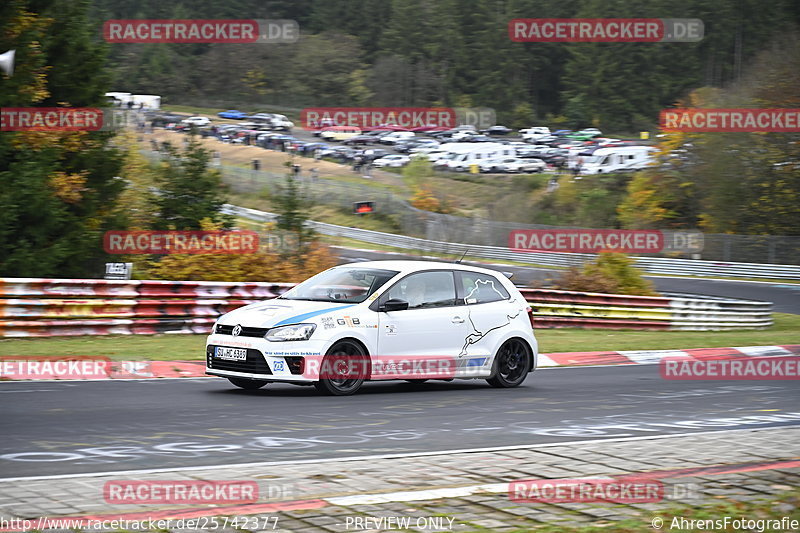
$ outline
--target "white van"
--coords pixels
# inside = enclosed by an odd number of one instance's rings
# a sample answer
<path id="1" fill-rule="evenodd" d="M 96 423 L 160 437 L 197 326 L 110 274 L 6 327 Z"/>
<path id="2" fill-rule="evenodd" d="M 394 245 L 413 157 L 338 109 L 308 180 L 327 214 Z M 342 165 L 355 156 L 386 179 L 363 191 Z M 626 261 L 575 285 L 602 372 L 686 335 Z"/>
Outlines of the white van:
<path id="1" fill-rule="evenodd" d="M 133 104 L 134 109 L 138 109 L 140 105 L 143 105 L 143 109 L 154 110 L 160 109 L 161 97 L 157 95 L 141 95 L 135 94 L 131 96 Z"/>
<path id="2" fill-rule="evenodd" d="M 645 168 L 655 161 L 655 154 L 658 149 L 648 146 L 629 146 L 625 147 L 602 148 L 597 150 L 590 156 L 584 157 L 583 165 L 580 170 L 580 174 L 585 175 L 589 175 L 614 172 L 622 172 L 638 170 Z"/>
<path id="3" fill-rule="evenodd" d="M 279 114 L 271 114 L 270 124 L 273 129 L 278 129 L 282 130 L 289 131 L 294 127 L 294 123 L 289 120 L 285 115 Z"/>
<path id="4" fill-rule="evenodd" d="M 471 150 L 460 154 L 450 159 L 447 164 L 448 170 L 461 171 L 468 171 L 473 164 L 478 165 L 486 160 L 493 159 L 511 157 L 516 157 L 516 148 L 507 145 L 492 143 L 482 143 L 484 146 L 475 147 Z M 495 146 L 486 146 L 486 144 L 492 144 Z"/>

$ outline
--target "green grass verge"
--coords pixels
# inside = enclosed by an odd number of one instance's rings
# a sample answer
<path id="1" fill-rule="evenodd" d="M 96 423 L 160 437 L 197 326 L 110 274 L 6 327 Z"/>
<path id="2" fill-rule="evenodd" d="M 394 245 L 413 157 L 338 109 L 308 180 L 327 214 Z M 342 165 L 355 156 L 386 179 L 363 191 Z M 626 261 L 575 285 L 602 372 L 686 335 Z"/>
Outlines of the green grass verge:
<path id="1" fill-rule="evenodd" d="M 0 356 L 69 356 L 88 355 L 103 356 L 115 360 L 186 360 L 203 359 L 205 347 L 205 335 L 165 334 L 167 335 L 127 335 L 10 339 L 0 339 Z"/>
<path id="2" fill-rule="evenodd" d="M 775 313 L 775 326 L 767 330 L 707 332 L 665 331 L 619 331 L 576 329 L 540 329 L 536 331 L 541 353 L 591 351 L 603 351 L 729 347 L 739 346 L 800 344 L 800 315 L 780 314 Z M 97 355 L 109 357 L 113 360 L 180 360 L 203 359 L 205 335 L 177 335 L 136 336 L 91 336 L 0 340 L 0 356 L 12 356 L 51 355 L 58 356 Z"/>

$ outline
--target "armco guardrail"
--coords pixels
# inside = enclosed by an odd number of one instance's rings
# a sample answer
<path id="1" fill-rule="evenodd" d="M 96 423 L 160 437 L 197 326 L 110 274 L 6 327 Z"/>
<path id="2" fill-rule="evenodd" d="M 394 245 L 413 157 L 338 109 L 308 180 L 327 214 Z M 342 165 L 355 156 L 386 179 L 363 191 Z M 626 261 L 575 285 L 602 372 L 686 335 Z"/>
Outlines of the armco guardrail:
<path id="1" fill-rule="evenodd" d="M 181 281 L 117 281 L 109 280 L 0 278 L 0 337 L 40 337 L 86 335 L 181 333 L 207 334 L 218 316 L 237 307 L 279 296 L 293 284 L 275 283 L 187 282 Z M 683 297 L 646 297 L 536 289 L 522 289 L 523 295 L 532 307 L 536 328 L 575 327 L 618 329 L 708 330 L 765 328 L 772 324 L 770 303 L 740 300 L 710 299 Z"/>
<path id="2" fill-rule="evenodd" d="M 772 304 L 768 302 L 714 298 L 686 297 L 655 297 L 576 292 L 545 289 L 521 289 L 522 293 L 533 309 L 534 323 L 537 327 L 579 327 L 613 329 L 711 330 L 746 329 L 762 329 L 772 325 Z"/>
<path id="3" fill-rule="evenodd" d="M 419 238 L 317 222 L 308 222 L 312 227 L 321 234 L 350 238 L 364 242 L 432 253 L 439 253 L 459 255 L 466 253 L 473 257 L 498 260 L 505 260 L 544 266 L 561 267 L 577 266 L 596 257 L 592 254 L 563 253 L 553 252 L 518 252 L 506 247 L 487 246 L 426 240 Z M 732 277 L 800 280 L 800 266 L 754 263 L 726 263 L 699 260 L 636 256 L 635 263 L 637 267 L 649 274 L 694 276 L 705 277 Z M 276 214 L 226 204 L 224 212 L 244 218 L 259 221 L 273 221 Z"/>
<path id="4" fill-rule="evenodd" d="M 177 333 L 207 333 L 218 316 L 238 307 L 280 295 L 294 285 L 285 283 L 257 283 L 164 281 L 65 279 L 1 278 L 0 283 L 0 337 L 32 337 L 92 335 Z"/>

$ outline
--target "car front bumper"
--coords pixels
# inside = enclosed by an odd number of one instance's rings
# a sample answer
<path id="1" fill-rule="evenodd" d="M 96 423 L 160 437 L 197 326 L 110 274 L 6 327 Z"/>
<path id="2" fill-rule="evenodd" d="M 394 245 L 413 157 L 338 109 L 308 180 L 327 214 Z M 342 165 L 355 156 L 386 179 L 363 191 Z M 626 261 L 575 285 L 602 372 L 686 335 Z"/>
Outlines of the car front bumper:
<path id="1" fill-rule="evenodd" d="M 261 338 L 233 337 L 226 335 L 211 334 L 208 338 L 206 346 L 206 374 L 224 377 L 233 377 L 281 382 L 312 382 L 318 380 L 318 364 L 328 347 L 326 341 L 318 340 L 278 342 L 271 342 Z M 246 349 L 246 359 L 234 360 L 216 357 L 216 347 L 221 347 Z"/>

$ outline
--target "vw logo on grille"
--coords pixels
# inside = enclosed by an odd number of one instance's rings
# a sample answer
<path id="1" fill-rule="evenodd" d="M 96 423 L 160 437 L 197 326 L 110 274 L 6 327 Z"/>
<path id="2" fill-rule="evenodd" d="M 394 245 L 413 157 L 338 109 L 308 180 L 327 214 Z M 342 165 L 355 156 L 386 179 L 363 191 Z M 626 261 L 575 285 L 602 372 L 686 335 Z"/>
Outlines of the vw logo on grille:
<path id="1" fill-rule="evenodd" d="M 242 326 L 240 325 L 236 325 L 232 330 L 232 334 L 233 336 L 237 336 L 241 334 L 242 330 Z"/>

